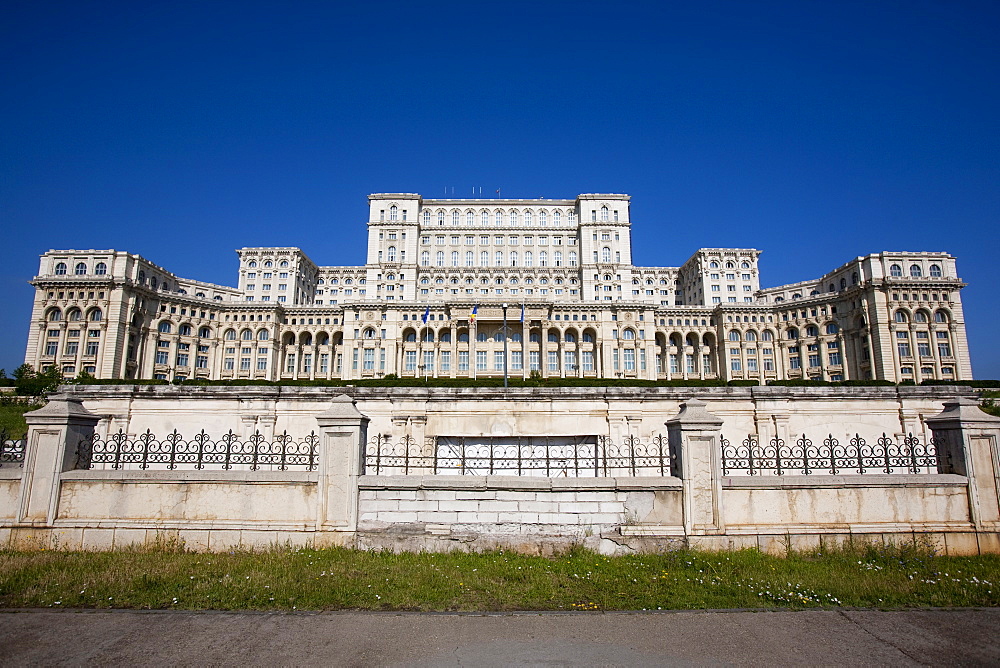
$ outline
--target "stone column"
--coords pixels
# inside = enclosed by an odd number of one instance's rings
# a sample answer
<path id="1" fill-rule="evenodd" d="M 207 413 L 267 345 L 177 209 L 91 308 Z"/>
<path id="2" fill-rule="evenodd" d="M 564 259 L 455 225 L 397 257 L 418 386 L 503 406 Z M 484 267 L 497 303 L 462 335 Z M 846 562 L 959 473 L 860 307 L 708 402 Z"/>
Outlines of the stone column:
<path id="1" fill-rule="evenodd" d="M 355 401 L 347 395 L 339 395 L 333 399 L 329 409 L 316 417 L 322 436 L 319 457 L 316 531 L 351 532 L 357 530 L 358 478 L 361 473 L 369 419 L 357 410 Z"/>
<path id="2" fill-rule="evenodd" d="M 52 395 L 44 407 L 25 414 L 28 430 L 16 519 L 17 524 L 49 527 L 57 516 L 60 491 L 60 473 L 74 469 L 77 464 L 77 449 L 82 440 L 92 438 L 100 417 L 84 408 L 80 399 L 62 394 Z"/>
<path id="3" fill-rule="evenodd" d="M 685 532 L 687 536 L 696 535 L 722 534 L 725 529 L 722 517 L 721 474 L 721 428 L 723 420 L 707 412 L 706 403 L 697 399 L 691 399 L 681 403 L 678 415 L 666 422 L 671 454 L 675 459 L 673 474 L 683 480 L 683 509 Z"/>
<path id="4" fill-rule="evenodd" d="M 1000 465 L 998 461 L 1000 450 L 1000 418 L 986 414 L 979 407 L 977 399 L 960 397 L 944 403 L 944 410 L 939 414 L 925 420 L 933 434 L 938 455 L 938 472 L 963 475 L 969 479 L 969 498 L 971 519 L 978 530 L 997 531 L 1000 527 Z"/>

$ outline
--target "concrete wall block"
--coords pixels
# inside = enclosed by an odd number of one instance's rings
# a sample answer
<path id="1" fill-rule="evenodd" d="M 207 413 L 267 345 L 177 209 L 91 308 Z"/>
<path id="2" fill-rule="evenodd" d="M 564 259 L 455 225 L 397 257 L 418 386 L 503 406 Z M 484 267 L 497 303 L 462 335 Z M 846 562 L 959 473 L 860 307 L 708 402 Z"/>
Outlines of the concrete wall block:
<path id="1" fill-rule="evenodd" d="M 821 536 L 818 534 L 793 534 L 789 537 L 790 541 L 790 546 L 792 550 L 800 552 L 807 552 L 819 550 L 821 547 Z"/>
<path id="2" fill-rule="evenodd" d="M 398 510 L 403 511 L 434 511 L 438 510 L 438 502 L 434 500 L 425 500 L 417 499 L 415 500 L 400 500 Z"/>
<path id="3" fill-rule="evenodd" d="M 380 521 L 392 523 L 410 523 L 418 521 L 417 511 L 388 511 L 379 513 L 377 519 Z"/>
<path id="4" fill-rule="evenodd" d="M 575 493 L 577 501 L 588 502 L 611 502 L 617 500 L 617 493 L 614 491 L 579 491 Z"/>
<path id="5" fill-rule="evenodd" d="M 532 512 L 536 513 L 541 512 L 558 512 L 558 503 L 554 501 L 544 500 L 540 500 L 538 501 L 523 501 L 518 503 L 518 510 L 526 512 Z"/>
<path id="6" fill-rule="evenodd" d="M 395 511 L 399 510 L 399 505 L 402 500 L 392 499 L 386 499 L 378 498 L 378 499 L 359 504 L 359 507 L 364 509 L 367 512 L 378 512 Z"/>
<path id="7" fill-rule="evenodd" d="M 945 533 L 947 552 L 948 556 L 962 556 L 977 555 L 979 552 L 979 546 L 976 533 L 967 532 Z"/>
<path id="8" fill-rule="evenodd" d="M 474 500 L 442 500 L 438 502 L 438 510 L 443 511 L 466 511 L 475 512 L 479 507 L 478 501 Z"/>
<path id="9" fill-rule="evenodd" d="M 518 510 L 518 501 L 482 501 L 479 505 L 479 510 L 483 512 L 514 512 Z"/>
<path id="10" fill-rule="evenodd" d="M 624 513 L 624 503 L 621 501 L 615 501 L 613 502 L 599 502 L 599 509 L 601 513 Z"/>
<path id="11" fill-rule="evenodd" d="M 575 514 L 556 512 L 552 513 L 538 513 L 538 522 L 541 524 L 571 524 L 575 525 L 580 523 L 580 516 Z"/>
<path id="12" fill-rule="evenodd" d="M 589 513 L 595 513 L 600 512 L 600 506 L 599 502 L 560 502 L 558 505 L 559 512 L 564 513 L 574 513 L 578 514 Z"/>
<path id="13" fill-rule="evenodd" d="M 495 491 L 486 491 L 470 490 L 468 491 L 456 491 L 456 500 L 495 500 L 497 492 Z"/>
<path id="14" fill-rule="evenodd" d="M 427 511 L 421 511 L 417 513 L 419 523 L 423 522 L 439 524 L 452 524 L 458 522 L 458 512 Z"/>
<path id="15" fill-rule="evenodd" d="M 516 491 L 498 490 L 496 493 L 496 499 L 502 501 L 528 501 L 536 499 L 539 493 L 540 492 L 529 491 Z"/>
<path id="16" fill-rule="evenodd" d="M 595 524 L 618 525 L 622 524 L 624 520 L 623 515 L 619 513 L 589 513 L 579 515 L 580 522 L 584 524 Z"/>
<path id="17" fill-rule="evenodd" d="M 113 548 L 115 541 L 115 530 L 102 528 L 85 528 L 83 535 L 83 545 L 85 550 L 109 550 Z"/>

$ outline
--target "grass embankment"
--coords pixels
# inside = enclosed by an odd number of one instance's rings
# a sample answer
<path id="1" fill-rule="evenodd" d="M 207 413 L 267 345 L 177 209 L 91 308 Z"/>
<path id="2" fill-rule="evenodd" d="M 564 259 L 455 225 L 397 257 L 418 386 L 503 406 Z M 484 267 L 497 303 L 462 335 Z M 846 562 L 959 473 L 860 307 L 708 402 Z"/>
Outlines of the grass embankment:
<path id="1" fill-rule="evenodd" d="M 23 416 L 26 412 L 38 409 L 44 404 L 43 400 L 30 404 L 28 399 L 17 397 L 0 397 L 0 431 L 6 434 L 8 438 L 22 438 L 27 431 L 27 426 Z"/>
<path id="2" fill-rule="evenodd" d="M 97 553 L 58 551 L 0 551 L 0 605 L 6 607 L 300 610 L 343 609 L 449 611 L 582 610 L 857 607 L 992 606 L 1000 605 L 1000 556 L 942 557 L 912 546 L 901 548 L 859 548 L 823 553 L 797 553 L 781 559 L 752 550 L 724 553 L 682 551 L 657 555 L 606 557 L 580 549 L 556 558 L 534 557 L 506 552 L 397 554 L 339 549 L 286 549 L 211 554 L 164 550 L 125 550 Z"/>

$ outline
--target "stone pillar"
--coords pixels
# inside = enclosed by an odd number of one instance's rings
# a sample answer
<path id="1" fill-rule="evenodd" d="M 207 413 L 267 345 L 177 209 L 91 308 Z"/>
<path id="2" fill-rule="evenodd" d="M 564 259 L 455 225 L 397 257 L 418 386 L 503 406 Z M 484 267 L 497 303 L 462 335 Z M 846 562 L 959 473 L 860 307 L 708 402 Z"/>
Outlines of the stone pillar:
<path id="1" fill-rule="evenodd" d="M 316 417 L 322 436 L 318 470 L 317 531 L 352 532 L 356 530 L 358 501 L 358 478 L 361 473 L 369 419 L 357 410 L 355 401 L 347 395 L 339 395 L 333 399 L 329 409 Z"/>
<path id="2" fill-rule="evenodd" d="M 28 430 L 16 519 L 17 524 L 37 526 L 50 526 L 57 516 L 60 491 L 60 474 L 76 467 L 78 446 L 82 440 L 92 438 L 100 417 L 84 408 L 80 399 L 62 394 L 52 395 L 44 407 L 25 414 Z"/>
<path id="3" fill-rule="evenodd" d="M 979 407 L 977 399 L 960 397 L 944 403 L 944 411 L 925 420 L 933 434 L 938 455 L 938 472 L 963 475 L 969 479 L 969 498 L 971 519 L 978 530 L 1000 531 L 1000 466 L 998 462 L 1000 451 L 1000 418 L 986 414 Z"/>
<path id="4" fill-rule="evenodd" d="M 722 534 L 725 529 L 722 517 L 721 474 L 721 427 L 724 421 L 706 411 L 706 403 L 697 399 L 691 399 L 681 403 L 678 415 L 666 422 L 671 454 L 675 459 L 674 475 L 683 480 L 683 509 L 685 532 L 687 536 L 696 535 Z"/>

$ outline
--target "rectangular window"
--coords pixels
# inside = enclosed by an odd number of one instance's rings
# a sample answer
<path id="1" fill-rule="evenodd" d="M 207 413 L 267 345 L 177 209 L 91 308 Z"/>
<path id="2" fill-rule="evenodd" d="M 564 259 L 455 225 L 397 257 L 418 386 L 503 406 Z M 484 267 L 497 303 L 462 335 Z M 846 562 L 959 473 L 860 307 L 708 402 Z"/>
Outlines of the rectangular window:
<path id="1" fill-rule="evenodd" d="M 413 350 L 409 350 L 405 352 L 404 370 L 412 372 L 416 370 L 417 362 L 417 351 Z"/>
<path id="2" fill-rule="evenodd" d="M 830 366 L 831 365 L 837 366 L 842 364 L 841 355 L 838 351 L 833 353 L 829 353 L 828 357 Z"/>
<path id="3" fill-rule="evenodd" d="M 445 372 L 451 372 L 451 351 L 440 351 L 440 371 Z"/>
<path id="4" fill-rule="evenodd" d="M 329 353 L 321 353 L 319 361 L 319 372 L 323 374 L 327 374 L 329 370 Z M 259 363 L 260 365 L 261 360 L 258 360 L 258 368 L 260 368 Z"/>
<path id="5" fill-rule="evenodd" d="M 635 350 L 631 348 L 624 349 L 624 363 L 626 371 L 635 371 Z"/>
<path id="6" fill-rule="evenodd" d="M 679 370 L 678 358 L 677 354 L 669 354 L 669 369 L 671 374 L 676 374 L 680 373 Z"/>
<path id="7" fill-rule="evenodd" d="M 504 355 L 503 351 L 494 351 L 494 371 L 504 371 Z"/>
<path id="8" fill-rule="evenodd" d="M 731 371 L 742 371 L 741 360 L 737 359 L 733 359 L 731 362 Z"/>
<path id="9" fill-rule="evenodd" d="M 938 352 L 939 356 L 944 357 L 951 357 L 950 343 L 944 343 L 938 342 Z"/>
<path id="10" fill-rule="evenodd" d="M 94 356 L 98 354 L 99 341 L 88 340 L 86 344 L 86 355 L 90 356 Z"/>
<path id="11" fill-rule="evenodd" d="M 78 351 L 79 345 L 79 341 L 70 341 L 66 343 L 65 355 L 76 355 Z"/>
<path id="12" fill-rule="evenodd" d="M 157 352 L 155 358 L 155 364 L 168 364 L 168 352 L 161 350 Z"/>
<path id="13" fill-rule="evenodd" d="M 774 363 L 773 359 L 767 359 L 767 358 L 763 360 L 763 369 L 766 371 L 774 371 Z"/>
<path id="14" fill-rule="evenodd" d="M 207 368 L 208 364 L 208 360 L 207 356 L 196 356 L 196 368 L 203 369 Z"/>
<path id="15" fill-rule="evenodd" d="M 910 357 L 911 353 L 910 344 L 907 342 L 898 342 L 898 352 L 900 357 Z"/>
<path id="16" fill-rule="evenodd" d="M 488 363 L 487 356 L 487 351 L 476 351 L 476 371 L 486 371 Z"/>
<path id="17" fill-rule="evenodd" d="M 917 341 L 918 355 L 921 357 L 931 357 L 931 348 L 928 341 Z"/>
<path id="18" fill-rule="evenodd" d="M 535 371 L 540 370 L 540 355 L 539 351 L 529 351 L 529 370 L 533 370 Z"/>
<path id="19" fill-rule="evenodd" d="M 363 352 L 363 371 L 374 371 L 375 365 L 375 360 L 374 356 L 375 350 L 371 348 L 365 348 Z"/>
<path id="20" fill-rule="evenodd" d="M 754 372 L 758 371 L 758 362 L 756 358 L 747 358 L 747 370 Z"/>
<path id="21" fill-rule="evenodd" d="M 594 371 L 594 355 L 593 351 L 582 351 L 582 362 L 584 371 Z"/>
<path id="22" fill-rule="evenodd" d="M 425 374 L 433 374 L 434 370 L 434 351 L 423 351 L 423 365 L 422 372 Z"/>
<path id="23" fill-rule="evenodd" d="M 703 374 L 707 375 L 712 373 L 711 363 L 711 359 L 709 355 L 706 354 L 702 356 L 703 366 Z"/>
<path id="24" fill-rule="evenodd" d="M 234 358 L 225 358 L 224 361 L 223 369 L 231 372 L 234 368 Z"/>
<path id="25" fill-rule="evenodd" d="M 286 373 L 294 373 L 296 370 L 296 357 L 293 353 L 286 356 Z"/>
<path id="26" fill-rule="evenodd" d="M 809 366 L 812 367 L 820 367 L 821 365 L 820 358 L 820 354 L 811 354 L 808 356 Z"/>
<path id="27" fill-rule="evenodd" d="M 547 369 L 550 371 L 558 371 L 558 351 L 548 351 L 547 356 Z"/>
<path id="28" fill-rule="evenodd" d="M 617 372 L 620 370 L 619 355 L 619 351 L 616 349 L 612 351 L 613 370 Z"/>
<path id="29" fill-rule="evenodd" d="M 796 356 L 789 357 L 789 365 L 791 369 L 801 369 L 801 364 L 800 357 Z"/>
<path id="30" fill-rule="evenodd" d="M 459 351 L 458 360 L 458 371 L 469 371 L 469 351 Z"/>
<path id="31" fill-rule="evenodd" d="M 577 371 L 576 359 L 576 355 L 575 351 L 564 351 L 564 367 L 566 371 Z"/>

